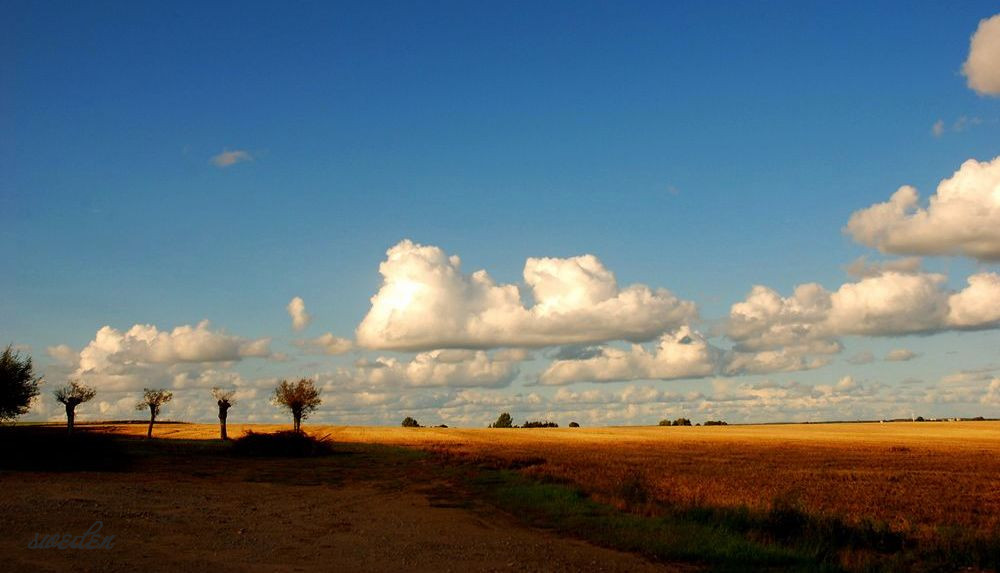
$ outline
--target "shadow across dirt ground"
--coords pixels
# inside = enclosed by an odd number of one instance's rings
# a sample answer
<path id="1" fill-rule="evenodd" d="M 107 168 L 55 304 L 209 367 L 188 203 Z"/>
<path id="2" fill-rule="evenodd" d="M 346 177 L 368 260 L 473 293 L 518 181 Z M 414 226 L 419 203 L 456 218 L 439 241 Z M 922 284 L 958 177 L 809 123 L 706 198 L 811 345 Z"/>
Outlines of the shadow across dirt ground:
<path id="1" fill-rule="evenodd" d="M 56 428 L 35 427 L 0 428 L 0 486 L 6 494 L 0 498 L 0 548 L 5 571 L 174 571 L 178 570 L 249 571 L 496 571 L 519 570 L 572 571 L 644 571 L 689 568 L 656 564 L 636 555 L 595 546 L 526 525 L 468 494 L 459 471 L 441 465 L 419 451 L 387 446 L 332 444 L 328 454 L 312 457 L 246 457 L 235 454 L 232 444 L 213 440 L 156 440 L 96 434 L 84 428 L 70 439 Z M 100 520 L 103 535 L 115 535 L 111 549 L 29 549 L 36 534 L 81 535 Z"/>
<path id="2" fill-rule="evenodd" d="M 655 500 L 642 476 L 637 474 L 619 484 L 626 507 L 614 507 L 593 499 L 575 483 L 531 472 L 547 461 L 540 456 L 470 457 L 389 445 L 331 442 L 328 437 L 288 433 L 250 433 L 232 442 L 198 439 L 147 439 L 86 428 L 71 438 L 55 427 L 0 428 L 0 486 L 9 494 L 0 500 L 0 554 L 11 556 L 12 570 L 175 570 L 184 567 L 219 570 L 414 570 L 421 571 L 566 570 L 869 571 L 952 570 L 967 566 L 989 570 L 1000 564 L 1000 542 L 955 534 L 948 543 L 928 546 L 875 523 L 856 524 L 806 512 L 791 498 L 766 511 L 706 506 L 674 507 Z M 27 548 L 34 534 L 80 534 L 100 520 L 106 533 L 118 536 L 115 548 L 103 551 L 41 550 Z"/>

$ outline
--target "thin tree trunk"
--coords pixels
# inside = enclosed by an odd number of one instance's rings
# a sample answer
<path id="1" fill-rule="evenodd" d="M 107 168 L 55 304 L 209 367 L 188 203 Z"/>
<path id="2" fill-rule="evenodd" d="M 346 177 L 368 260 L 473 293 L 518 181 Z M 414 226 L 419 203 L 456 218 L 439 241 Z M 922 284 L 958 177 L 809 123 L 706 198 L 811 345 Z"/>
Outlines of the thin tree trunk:
<path id="1" fill-rule="evenodd" d="M 228 440 L 226 425 L 227 414 L 226 410 L 220 408 L 219 416 L 220 424 L 220 436 L 223 441 Z"/>
<path id="2" fill-rule="evenodd" d="M 68 434 L 72 435 L 74 427 L 75 408 L 67 404 L 65 407 L 66 410 Z"/>
<path id="3" fill-rule="evenodd" d="M 295 432 L 299 432 L 301 424 L 301 413 L 293 412 L 293 426 Z"/>
<path id="4" fill-rule="evenodd" d="M 150 439 L 152 436 L 152 432 L 155 419 L 155 415 L 151 415 L 147 431 L 147 439 Z"/>

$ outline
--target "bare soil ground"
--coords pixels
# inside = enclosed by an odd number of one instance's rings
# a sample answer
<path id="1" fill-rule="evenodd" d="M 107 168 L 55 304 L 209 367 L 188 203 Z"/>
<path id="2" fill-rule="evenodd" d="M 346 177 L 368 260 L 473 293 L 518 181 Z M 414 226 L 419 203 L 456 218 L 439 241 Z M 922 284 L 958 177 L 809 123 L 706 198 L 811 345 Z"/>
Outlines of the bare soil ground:
<path id="1" fill-rule="evenodd" d="M 135 440 L 138 453 L 125 471 L 0 471 L 0 553 L 3 571 L 518 571 L 646 571 L 672 569 L 631 554 L 598 547 L 525 526 L 513 518 L 470 498 L 428 460 L 364 446 L 341 446 L 333 456 L 302 459 L 248 459 L 198 453 L 206 445 L 164 441 L 148 445 Z M 97 520 L 103 521 L 103 534 L 116 536 L 112 550 L 28 549 L 35 533 L 81 534 Z"/>

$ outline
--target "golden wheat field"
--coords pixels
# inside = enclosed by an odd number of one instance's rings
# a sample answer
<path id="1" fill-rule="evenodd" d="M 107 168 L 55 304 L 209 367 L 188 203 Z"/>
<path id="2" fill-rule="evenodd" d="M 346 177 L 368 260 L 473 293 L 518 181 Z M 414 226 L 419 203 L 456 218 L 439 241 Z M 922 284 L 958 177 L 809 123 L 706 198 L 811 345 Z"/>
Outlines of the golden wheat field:
<path id="1" fill-rule="evenodd" d="M 570 481 L 600 500 L 621 504 L 622 483 L 639 481 L 653 500 L 677 505 L 766 508 L 779 499 L 796 503 L 810 513 L 839 516 L 851 521 L 870 519 L 887 523 L 894 529 L 932 532 L 943 526 L 959 526 L 987 534 L 1000 529 L 1000 422 L 857 423 L 699 427 L 634 427 L 529 429 L 482 429 L 304 426 L 307 432 L 341 442 L 390 444 L 420 448 L 445 457 L 519 467 L 528 474 Z M 154 433 L 161 438 L 204 439 L 217 437 L 218 427 L 206 424 L 161 425 Z M 230 425 L 230 436 L 238 436 L 246 430 L 265 432 L 288 428 L 266 425 Z M 143 434 L 144 426 L 109 426 L 117 433 Z"/>

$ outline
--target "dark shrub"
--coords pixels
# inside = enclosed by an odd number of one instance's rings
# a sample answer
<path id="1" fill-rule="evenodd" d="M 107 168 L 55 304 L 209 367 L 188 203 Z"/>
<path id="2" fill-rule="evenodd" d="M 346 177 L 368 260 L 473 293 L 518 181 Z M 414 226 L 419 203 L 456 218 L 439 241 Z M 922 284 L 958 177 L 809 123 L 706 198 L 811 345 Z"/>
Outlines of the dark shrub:
<path id="1" fill-rule="evenodd" d="M 413 418 L 408 416 L 401 423 L 402 427 L 406 427 L 417 428 L 421 427 L 417 420 Z"/>
<path id="2" fill-rule="evenodd" d="M 728 425 L 727 422 L 720 420 L 716 421 L 710 420 L 704 423 L 704 426 L 724 426 Z"/>
<path id="3" fill-rule="evenodd" d="M 673 426 L 691 426 L 692 424 L 690 420 L 682 417 L 675 420 L 670 424 Z"/>
<path id="4" fill-rule="evenodd" d="M 252 457 L 309 457 L 327 455 L 332 453 L 332 444 L 327 438 L 316 438 L 300 431 L 291 430 L 272 433 L 257 433 L 249 430 L 242 436 L 233 441 L 233 451 L 236 455 Z"/>
<path id="5" fill-rule="evenodd" d="M 580 426 L 577 422 L 573 421 L 568 424 L 568 427 L 575 428 L 581 427 Z"/>

